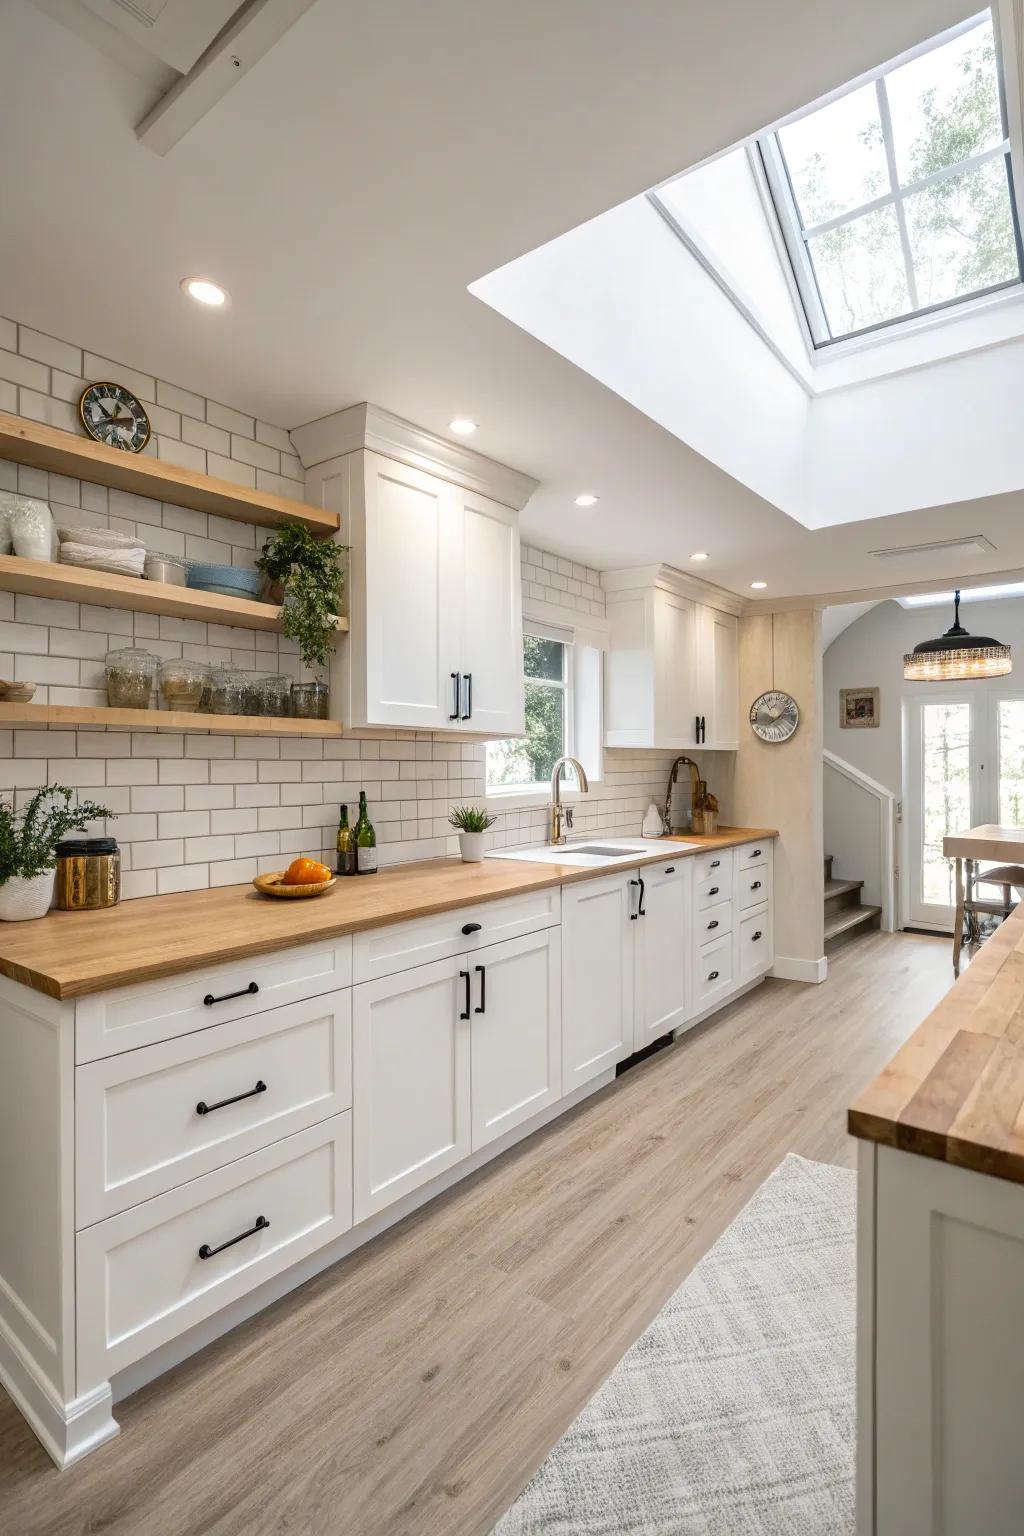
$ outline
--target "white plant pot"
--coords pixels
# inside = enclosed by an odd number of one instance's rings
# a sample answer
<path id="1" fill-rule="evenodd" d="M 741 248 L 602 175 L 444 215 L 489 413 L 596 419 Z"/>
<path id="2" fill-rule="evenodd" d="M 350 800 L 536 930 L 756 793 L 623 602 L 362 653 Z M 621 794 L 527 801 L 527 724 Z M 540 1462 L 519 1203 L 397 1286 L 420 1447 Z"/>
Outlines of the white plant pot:
<path id="1" fill-rule="evenodd" d="M 481 862 L 484 858 L 485 834 L 481 832 L 459 832 L 460 851 L 463 862 Z"/>
<path id="2" fill-rule="evenodd" d="M 30 878 L 14 877 L 0 886 L 0 921 L 22 921 L 44 917 L 51 906 L 54 889 L 54 870 L 48 870 Z"/>

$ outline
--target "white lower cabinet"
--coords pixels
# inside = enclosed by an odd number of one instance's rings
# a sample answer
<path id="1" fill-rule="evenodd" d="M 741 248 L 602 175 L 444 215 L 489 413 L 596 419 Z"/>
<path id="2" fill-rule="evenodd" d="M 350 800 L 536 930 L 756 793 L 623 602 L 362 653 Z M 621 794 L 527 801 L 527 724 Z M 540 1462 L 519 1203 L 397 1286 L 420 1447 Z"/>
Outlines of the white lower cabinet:
<path id="1" fill-rule="evenodd" d="M 664 865 L 652 866 L 637 871 L 637 878 L 642 882 L 635 925 L 635 1013 L 633 1045 L 639 1051 L 681 1025 L 685 1017 L 688 964 L 689 894 L 685 863 L 681 860 Z"/>
<path id="2" fill-rule="evenodd" d="M 637 900 L 636 871 L 627 871 L 563 887 L 562 902 L 563 1024 L 562 1030 L 563 1092 L 567 1093 L 608 1070 L 633 1053 L 635 955 L 632 929 Z"/>
<path id="3" fill-rule="evenodd" d="M 473 985 L 471 1065 L 472 1149 L 476 1150 L 533 1117 L 561 1098 L 561 947 L 558 929 L 550 929 L 483 949 L 471 956 Z"/>
<path id="4" fill-rule="evenodd" d="M 740 982 L 744 983 L 763 973 L 771 967 L 773 960 L 772 914 L 770 906 L 765 906 L 743 917 L 738 927 L 737 975 Z"/>

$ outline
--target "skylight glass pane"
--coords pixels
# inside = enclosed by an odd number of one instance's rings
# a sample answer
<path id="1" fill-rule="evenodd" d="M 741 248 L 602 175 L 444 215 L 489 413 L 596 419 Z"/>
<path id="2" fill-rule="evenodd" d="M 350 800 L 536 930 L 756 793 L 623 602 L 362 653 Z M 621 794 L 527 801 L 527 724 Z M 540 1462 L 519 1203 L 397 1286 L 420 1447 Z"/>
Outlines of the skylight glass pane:
<path id="1" fill-rule="evenodd" d="M 996 47 L 990 15 L 977 26 L 896 69 L 886 79 L 898 176 L 904 186 L 1003 143 L 1004 133 L 1000 107 Z"/>
<path id="2" fill-rule="evenodd" d="M 906 198 L 905 208 L 920 307 L 944 303 L 1018 278 L 1019 272 L 1005 158 L 1001 155 L 973 169 L 949 176 Z"/>
<path id="3" fill-rule="evenodd" d="M 908 313 L 911 305 L 895 208 L 890 204 L 811 237 L 807 244 L 829 328 L 834 339 Z"/>
<path id="4" fill-rule="evenodd" d="M 802 223 L 807 228 L 850 211 L 890 191 L 888 171 L 875 85 L 870 84 L 781 129 L 778 134 Z"/>

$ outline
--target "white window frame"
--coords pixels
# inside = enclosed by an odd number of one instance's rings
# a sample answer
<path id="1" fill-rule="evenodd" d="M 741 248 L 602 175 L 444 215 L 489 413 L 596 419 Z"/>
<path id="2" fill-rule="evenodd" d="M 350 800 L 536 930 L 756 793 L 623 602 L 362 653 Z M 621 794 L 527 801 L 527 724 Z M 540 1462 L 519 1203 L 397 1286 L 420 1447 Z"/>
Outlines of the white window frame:
<path id="1" fill-rule="evenodd" d="M 910 184 L 899 184 L 885 78 L 903 64 L 932 51 L 978 25 L 988 11 L 978 13 L 790 117 L 757 140 L 757 147 L 813 349 L 818 351 L 919 321 L 924 317 L 960 310 L 964 306 L 1024 288 L 1024 255 L 1016 190 L 1019 155 L 1013 142 L 1020 137 L 1011 131 L 998 4 L 994 2 L 991 8 L 1004 135 L 1000 144 Z M 1017 278 L 919 309 L 904 207 L 905 200 L 913 194 L 1001 156 L 1005 159 L 1018 269 Z M 809 226 L 802 224 L 778 136 L 778 130 L 871 83 L 875 84 L 890 184 L 888 192 L 831 219 Z M 831 333 L 807 243 L 811 238 L 888 205 L 895 208 L 911 305 L 906 313 L 835 337 Z"/>
<path id="2" fill-rule="evenodd" d="M 562 692 L 564 729 L 563 750 L 565 755 L 574 755 L 575 722 L 574 689 L 576 659 L 575 635 L 560 626 L 526 619 L 523 625 L 524 637 L 531 636 L 562 644 L 565 652 L 562 682 L 525 676 L 524 664 L 524 684 L 546 686 Z M 533 807 L 550 803 L 550 787 L 538 782 L 524 785 L 490 786 L 485 779 L 485 802 L 490 808 L 511 809 Z M 574 780 L 565 780 L 561 799 L 569 802 L 580 794 Z"/>

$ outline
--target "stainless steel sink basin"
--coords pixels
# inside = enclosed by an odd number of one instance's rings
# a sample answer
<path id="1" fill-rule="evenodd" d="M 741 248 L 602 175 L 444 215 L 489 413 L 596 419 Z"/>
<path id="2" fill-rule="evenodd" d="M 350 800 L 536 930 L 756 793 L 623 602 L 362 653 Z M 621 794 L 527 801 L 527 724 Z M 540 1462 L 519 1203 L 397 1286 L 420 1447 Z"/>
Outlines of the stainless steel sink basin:
<path id="1" fill-rule="evenodd" d="M 533 862 L 591 866 L 627 864 L 641 855 L 647 856 L 664 853 L 666 857 L 700 846 L 694 843 L 673 839 L 609 839 L 600 843 L 582 842 L 555 846 L 544 844 L 531 847 L 492 851 L 487 857 Z"/>

